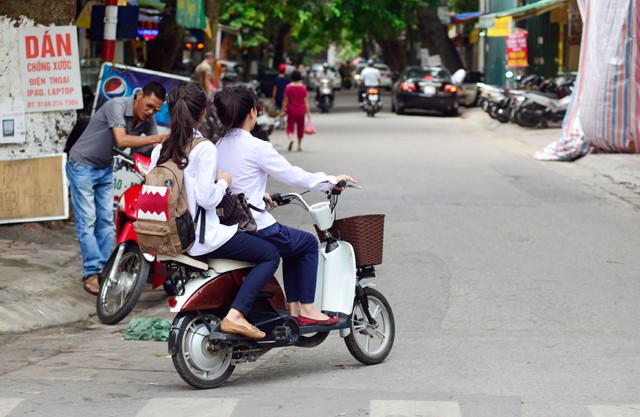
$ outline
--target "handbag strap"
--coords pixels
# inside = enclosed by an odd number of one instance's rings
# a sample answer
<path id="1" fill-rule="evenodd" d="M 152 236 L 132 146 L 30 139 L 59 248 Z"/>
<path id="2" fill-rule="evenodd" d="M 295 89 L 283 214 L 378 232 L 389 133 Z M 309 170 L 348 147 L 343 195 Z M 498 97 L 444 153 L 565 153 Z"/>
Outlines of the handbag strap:
<path id="1" fill-rule="evenodd" d="M 251 209 L 261 213 L 263 213 L 267 211 L 265 209 L 261 209 L 255 206 L 250 203 L 249 202 L 244 193 L 241 193 L 237 195 L 239 196 L 238 197 L 242 196 L 241 197 L 245 202 L 248 208 L 249 207 Z"/>
<path id="2" fill-rule="evenodd" d="M 247 206 L 251 209 L 259 212 L 262 213 L 263 213 L 267 211 L 265 209 L 261 209 L 247 202 Z"/>

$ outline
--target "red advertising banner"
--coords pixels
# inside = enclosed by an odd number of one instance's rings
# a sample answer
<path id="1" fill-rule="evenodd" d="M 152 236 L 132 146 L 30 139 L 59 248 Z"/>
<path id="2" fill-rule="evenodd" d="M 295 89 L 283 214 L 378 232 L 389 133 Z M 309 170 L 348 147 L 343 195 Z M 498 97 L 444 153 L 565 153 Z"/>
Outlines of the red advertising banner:
<path id="1" fill-rule="evenodd" d="M 32 27 L 19 29 L 19 49 L 23 98 L 25 112 L 41 112 L 83 108 L 77 35 L 77 28 L 73 26 L 52 26 L 50 27 Z"/>
<path id="2" fill-rule="evenodd" d="M 506 38 L 507 67 L 516 68 L 528 67 L 527 31 L 521 30 L 510 33 Z"/>

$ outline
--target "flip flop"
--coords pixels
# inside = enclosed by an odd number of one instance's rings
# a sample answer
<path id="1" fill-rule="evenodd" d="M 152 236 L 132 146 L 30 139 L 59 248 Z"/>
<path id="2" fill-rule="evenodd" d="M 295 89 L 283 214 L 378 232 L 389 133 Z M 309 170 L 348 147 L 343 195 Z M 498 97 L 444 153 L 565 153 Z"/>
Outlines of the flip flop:
<path id="1" fill-rule="evenodd" d="M 101 280 L 99 274 L 91 274 L 82 278 L 83 285 L 83 289 L 88 293 L 92 295 L 97 296 L 99 292 L 100 288 Z M 96 288 L 97 285 L 97 290 Z"/>

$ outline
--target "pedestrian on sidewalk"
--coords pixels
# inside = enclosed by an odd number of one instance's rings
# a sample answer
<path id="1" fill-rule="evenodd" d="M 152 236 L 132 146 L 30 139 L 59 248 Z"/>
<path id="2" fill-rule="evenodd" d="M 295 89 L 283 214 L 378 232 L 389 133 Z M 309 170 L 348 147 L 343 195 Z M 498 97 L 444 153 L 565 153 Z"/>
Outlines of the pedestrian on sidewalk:
<path id="1" fill-rule="evenodd" d="M 66 165 L 66 172 L 70 185 L 71 199 L 75 220 L 76 232 L 82 255 L 83 287 L 90 294 L 97 295 L 100 287 L 101 273 L 111 253 L 114 237 L 113 206 L 114 197 L 113 184 L 113 147 L 132 148 L 161 143 L 168 135 L 158 135 L 154 114 L 159 111 L 165 99 L 166 91 L 161 85 L 155 82 L 150 82 L 135 96 L 114 98 L 107 101 L 91 118 L 85 130 L 69 151 L 69 159 Z"/>

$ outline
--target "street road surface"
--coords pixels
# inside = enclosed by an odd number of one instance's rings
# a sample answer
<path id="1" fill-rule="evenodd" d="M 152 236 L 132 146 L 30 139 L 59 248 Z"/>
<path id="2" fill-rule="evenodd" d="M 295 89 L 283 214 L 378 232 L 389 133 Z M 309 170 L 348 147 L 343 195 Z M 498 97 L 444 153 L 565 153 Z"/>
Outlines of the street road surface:
<path id="1" fill-rule="evenodd" d="M 271 351 L 254 363 L 240 365 L 225 386 L 204 392 L 192 389 L 180 379 L 167 355 L 166 343 L 124 341 L 122 335 L 130 317 L 117 326 L 102 326 L 95 317 L 82 323 L 25 334 L 0 336 L 0 416 L 133 417 L 179 416 L 238 417 L 270 416 L 341 417 L 640 417 L 640 294 L 638 252 L 640 217 L 635 194 L 575 164 L 534 161 L 531 155 L 559 135 L 559 130 L 492 129 L 478 109 L 463 109 L 464 117 L 442 117 L 436 114 L 392 115 L 387 94 L 383 111 L 370 119 L 356 107 L 355 90 L 340 92 L 332 113 L 312 115 L 318 134 L 304 138 L 303 152 L 287 152 L 284 131 L 275 131 L 271 141 L 293 164 L 334 174 L 348 173 L 357 179 L 363 190 L 347 190 L 341 198 L 338 217 L 372 213 L 386 213 L 384 260 L 374 281 L 393 306 L 397 328 L 395 346 L 384 364 L 363 367 L 352 357 L 336 333 L 314 349 L 286 348 Z M 170 318 L 162 292 L 147 292 L 132 316 Z M 282 222 L 313 231 L 308 215 L 294 206 L 273 211 Z M 271 182 L 270 191 L 290 191 L 287 187 Z"/>

